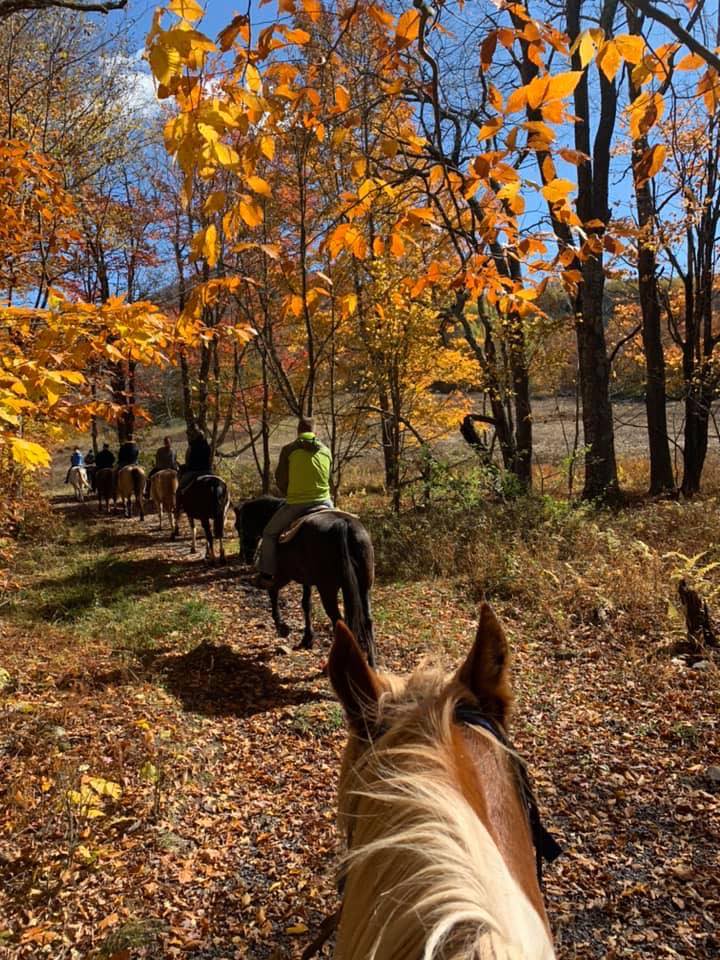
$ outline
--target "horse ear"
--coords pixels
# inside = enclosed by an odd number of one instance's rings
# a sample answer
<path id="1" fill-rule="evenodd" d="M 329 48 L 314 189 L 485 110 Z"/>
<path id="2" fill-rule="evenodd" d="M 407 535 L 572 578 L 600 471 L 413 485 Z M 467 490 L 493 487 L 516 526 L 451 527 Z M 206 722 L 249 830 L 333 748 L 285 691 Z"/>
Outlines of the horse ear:
<path id="1" fill-rule="evenodd" d="M 503 630 L 492 609 L 489 604 L 483 603 L 480 608 L 480 616 L 475 641 L 465 661 L 457 673 L 457 679 L 470 690 L 481 704 L 500 722 L 504 723 L 511 699 L 511 694 L 508 680 L 509 662 L 509 647 Z"/>
<path id="2" fill-rule="evenodd" d="M 328 659 L 328 672 L 330 681 L 345 710 L 350 726 L 358 733 L 365 736 L 375 711 L 380 693 L 380 685 L 375 671 L 370 667 L 353 634 L 342 621 L 337 621 L 334 640 Z"/>

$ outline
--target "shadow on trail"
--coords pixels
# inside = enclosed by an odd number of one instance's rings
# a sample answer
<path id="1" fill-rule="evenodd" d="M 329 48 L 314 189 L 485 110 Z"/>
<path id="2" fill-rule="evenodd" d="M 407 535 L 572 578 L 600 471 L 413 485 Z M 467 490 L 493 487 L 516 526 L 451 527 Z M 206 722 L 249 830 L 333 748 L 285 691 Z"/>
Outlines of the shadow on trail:
<path id="1" fill-rule="evenodd" d="M 203 642 L 191 651 L 181 654 L 163 651 L 145 659 L 145 666 L 160 674 L 165 688 L 180 700 L 185 711 L 210 716 L 232 716 L 244 718 L 278 707 L 295 705 L 328 699 L 330 694 L 326 695 L 303 686 L 304 680 L 281 680 L 266 662 L 273 654 L 260 648 L 248 654 L 241 654 L 225 644 L 215 644 Z"/>

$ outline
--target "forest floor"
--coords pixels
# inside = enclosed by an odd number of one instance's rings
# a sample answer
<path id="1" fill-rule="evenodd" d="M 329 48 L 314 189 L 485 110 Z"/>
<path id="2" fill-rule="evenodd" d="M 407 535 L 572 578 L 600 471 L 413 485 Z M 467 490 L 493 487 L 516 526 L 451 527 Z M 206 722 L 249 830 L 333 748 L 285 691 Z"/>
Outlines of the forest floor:
<path id="1" fill-rule="evenodd" d="M 94 504 L 77 505 L 57 496 L 30 538 L 20 543 L 0 603 L 0 955 L 9 958 L 268 960 L 297 957 L 335 904 L 335 788 L 344 739 L 343 718 L 321 669 L 331 634 L 316 610 L 318 651 L 290 651 L 301 623 L 297 590 L 287 591 L 292 638 L 281 643 L 274 636 L 265 596 L 253 590 L 235 552 L 226 567 L 214 567 L 157 531 L 157 519 L 99 518 Z M 543 814 L 565 852 L 546 872 L 546 899 L 560 958 L 711 958 L 720 955 L 718 669 L 713 657 L 694 670 L 672 651 L 681 629 L 669 604 L 679 572 L 696 574 L 705 585 L 717 580 L 712 564 L 720 559 L 720 507 L 709 499 L 697 504 L 646 504 L 618 514 L 571 511 L 547 502 L 526 517 L 519 505 L 472 517 L 483 533 L 469 575 L 452 577 L 438 573 L 445 547 L 436 551 L 419 521 L 404 528 L 374 519 L 380 578 L 374 592 L 378 647 L 384 668 L 406 671 L 429 653 L 452 667 L 472 643 L 477 594 L 487 591 L 510 635 L 517 702 L 512 737 L 531 770 Z M 411 538 L 397 549 L 429 556 L 423 579 L 412 579 L 384 552 L 403 535 Z"/>

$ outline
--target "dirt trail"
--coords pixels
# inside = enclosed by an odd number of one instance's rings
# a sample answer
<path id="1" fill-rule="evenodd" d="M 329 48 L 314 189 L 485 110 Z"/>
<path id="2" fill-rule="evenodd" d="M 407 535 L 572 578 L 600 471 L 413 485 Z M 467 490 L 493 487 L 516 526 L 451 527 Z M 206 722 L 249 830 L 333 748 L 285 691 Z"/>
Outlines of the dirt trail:
<path id="1" fill-rule="evenodd" d="M 59 503 L 74 538 L 69 547 L 51 543 L 18 563 L 19 599 L 0 626 L 0 665 L 11 677 L 4 692 L 0 782 L 4 784 L 0 828 L 0 952 L 7 957 L 222 960 L 297 957 L 324 915 L 335 907 L 335 784 L 344 736 L 340 711 L 319 668 L 325 653 L 284 652 L 274 636 L 265 597 L 251 589 L 236 556 L 225 568 L 189 556 L 187 539 L 173 545 L 155 531 L 156 520 L 98 519 L 94 507 Z M 686 670 L 619 643 L 608 624 L 576 631 L 554 643 L 531 637 L 511 603 L 500 604 L 514 649 L 518 709 L 514 731 L 517 747 L 527 757 L 547 819 L 565 847 L 565 855 L 547 874 L 547 900 L 561 958 L 717 957 L 718 794 L 705 773 L 713 758 L 716 712 L 715 675 Z M 473 613 L 453 583 L 382 584 L 374 591 L 379 648 L 386 667 L 406 670 L 428 651 L 456 663 L 472 639 Z M 82 601 L 90 573 L 98 581 L 97 609 L 39 624 L 42 610 Z M 84 550 L 89 559 L 68 575 L 56 560 Z M 116 574 L 132 587 L 122 607 L 114 600 Z M 122 636 L 121 618 L 143 626 L 144 636 Z M 298 640 L 301 617 L 296 590 L 289 617 Z M 318 639 L 326 645 L 330 633 L 317 610 Z"/>

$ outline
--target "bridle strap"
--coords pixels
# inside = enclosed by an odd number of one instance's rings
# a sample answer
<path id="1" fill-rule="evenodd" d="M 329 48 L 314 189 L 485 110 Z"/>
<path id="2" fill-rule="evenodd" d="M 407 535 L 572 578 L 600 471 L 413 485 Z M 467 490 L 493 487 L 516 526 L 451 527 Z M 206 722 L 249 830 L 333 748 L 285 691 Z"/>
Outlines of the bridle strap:
<path id="1" fill-rule="evenodd" d="M 479 706 L 462 700 L 457 703 L 455 710 L 455 721 L 475 727 L 479 727 L 490 733 L 509 753 L 517 779 L 530 830 L 535 853 L 537 878 L 541 889 L 543 885 L 543 862 L 552 863 L 560 856 L 563 850 L 543 824 L 529 774 L 526 765 L 513 748 L 502 728 L 494 721 L 481 713 Z"/>

